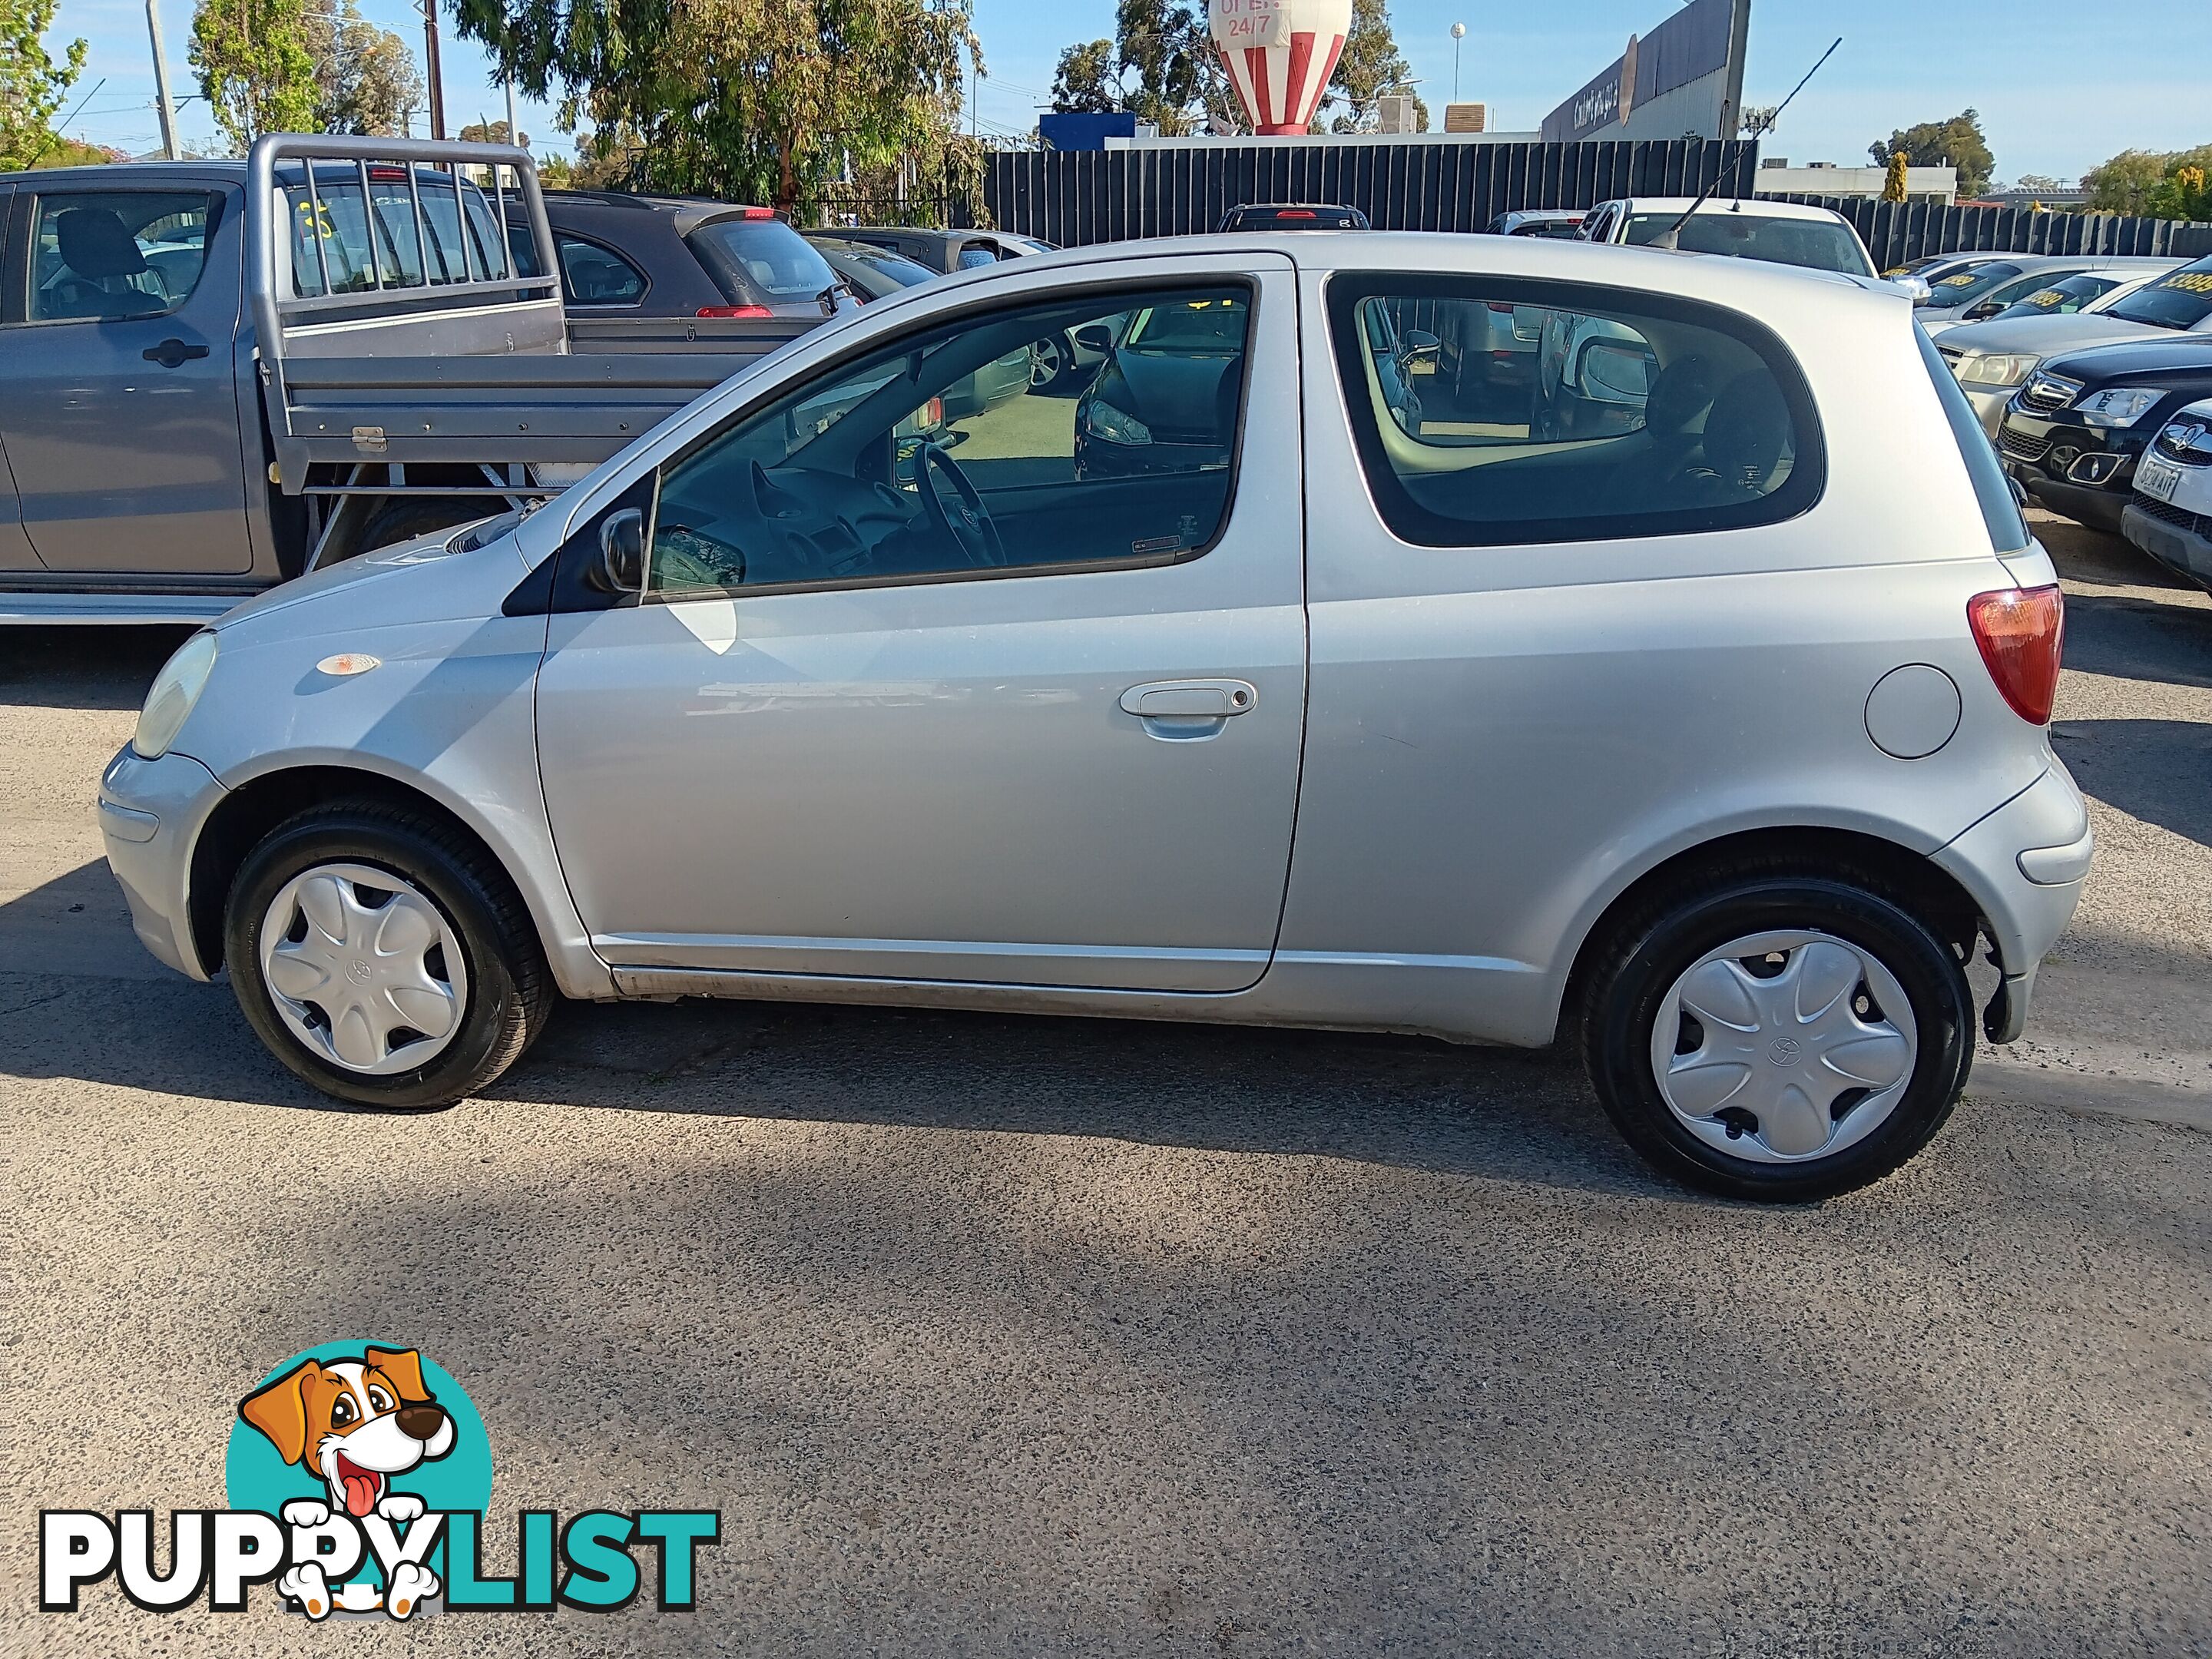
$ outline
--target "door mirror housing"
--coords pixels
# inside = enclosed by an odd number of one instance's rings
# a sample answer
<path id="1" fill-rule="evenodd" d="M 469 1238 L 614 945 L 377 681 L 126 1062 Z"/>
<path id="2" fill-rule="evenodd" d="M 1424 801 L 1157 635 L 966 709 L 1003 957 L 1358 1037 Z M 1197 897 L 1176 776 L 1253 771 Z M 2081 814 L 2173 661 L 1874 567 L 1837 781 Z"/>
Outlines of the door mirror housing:
<path id="1" fill-rule="evenodd" d="M 1114 349 L 1113 331 L 1105 324 L 1093 323 L 1078 327 L 1073 332 L 1073 338 L 1077 345 L 1085 350 L 1105 354 Z"/>
<path id="2" fill-rule="evenodd" d="M 1404 355 L 1408 362 L 1433 362 L 1437 361 L 1441 349 L 1441 341 L 1436 334 L 1419 330 L 1408 330 L 1400 336 Z"/>
<path id="3" fill-rule="evenodd" d="M 600 559 L 590 573 L 592 585 L 609 593 L 641 593 L 644 585 L 646 525 L 644 513 L 638 507 L 626 507 L 609 514 L 601 523 L 599 532 Z"/>

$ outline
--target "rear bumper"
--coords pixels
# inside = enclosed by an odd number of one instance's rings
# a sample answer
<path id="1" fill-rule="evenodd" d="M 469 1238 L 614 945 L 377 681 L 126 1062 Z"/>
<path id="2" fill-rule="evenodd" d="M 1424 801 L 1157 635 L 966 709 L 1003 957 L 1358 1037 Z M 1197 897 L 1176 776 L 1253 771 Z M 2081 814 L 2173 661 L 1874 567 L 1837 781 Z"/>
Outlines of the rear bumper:
<path id="1" fill-rule="evenodd" d="M 2131 502 L 2124 512 L 2120 531 L 2130 543 L 2177 574 L 2212 588 L 2212 537 L 2192 529 L 2162 522 Z M 2196 515 L 2199 523 L 2208 522 L 2208 515 Z"/>
<path id="2" fill-rule="evenodd" d="M 127 899 L 137 937 L 158 960 L 198 981 L 210 978 L 195 947 L 189 920 L 189 879 L 191 853 L 210 812 L 227 792 L 210 770 L 196 759 L 173 753 L 147 762 L 127 744 L 109 764 L 101 778 L 98 811 L 109 865 Z"/>
<path id="3" fill-rule="evenodd" d="M 1996 950 L 2003 980 L 1984 1017 L 1984 1032 L 1993 1043 L 2014 1041 L 2024 1027 L 2037 970 L 2074 914 L 2090 866 L 2094 845 L 2085 803 L 2064 765 L 2055 761 L 2038 781 L 1931 855 L 1976 899 Z"/>

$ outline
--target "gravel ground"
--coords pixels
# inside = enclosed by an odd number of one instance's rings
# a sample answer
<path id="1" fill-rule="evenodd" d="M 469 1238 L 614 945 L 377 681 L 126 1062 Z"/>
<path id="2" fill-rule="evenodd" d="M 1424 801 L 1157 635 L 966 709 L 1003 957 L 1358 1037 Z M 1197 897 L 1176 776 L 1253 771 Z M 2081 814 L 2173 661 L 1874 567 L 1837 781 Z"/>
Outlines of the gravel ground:
<path id="1" fill-rule="evenodd" d="M 99 854 L 89 791 L 172 638 L 59 633 L 0 636 L 0 1082 L 7 1186 L 0 1651 L 226 1656 L 355 1647 L 437 1653 L 2212 1654 L 2212 599 L 2169 586 L 2121 543 L 2045 521 L 2070 594 L 2059 747 L 2094 800 L 2100 857 L 2080 916 L 2046 971 L 2028 1042 L 1982 1061 L 1951 1127 L 1898 1177 L 1826 1206 L 1775 1212 L 1710 1200 L 1656 1182 L 1615 1141 L 1577 1073 L 1559 1059 L 1387 1039 L 756 1005 L 575 1008 L 490 1097 L 421 1118 L 346 1114 L 301 1088 L 258 1050 L 223 988 L 185 984 L 138 952 Z M 246 1616 L 143 1614 L 102 1585 L 76 1620 L 31 1613 L 38 1507 L 222 1507 L 222 1450 L 240 1395 L 290 1352 L 352 1334 L 416 1341 L 465 1384 L 488 1420 L 499 1476 L 487 1535 L 498 1567 L 522 1507 L 720 1507 L 726 1541 L 702 1553 L 699 1613 L 468 1619 L 310 1635 L 264 1592 Z"/>

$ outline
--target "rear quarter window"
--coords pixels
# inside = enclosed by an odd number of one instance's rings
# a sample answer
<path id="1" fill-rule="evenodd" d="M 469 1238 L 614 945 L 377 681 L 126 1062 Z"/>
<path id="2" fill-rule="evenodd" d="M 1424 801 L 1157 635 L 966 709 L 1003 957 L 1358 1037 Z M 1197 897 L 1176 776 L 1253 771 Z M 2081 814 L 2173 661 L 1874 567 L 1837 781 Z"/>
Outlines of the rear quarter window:
<path id="1" fill-rule="evenodd" d="M 1542 544 L 1689 532 L 1778 522 L 1808 509 L 1825 486 L 1825 454 L 1817 413 L 1801 371 L 1778 337 L 1752 318 L 1700 303 L 1616 289 L 1492 278 L 1346 273 L 1331 280 L 1328 304 L 1339 376 L 1364 471 L 1382 518 L 1401 540 L 1437 548 Z"/>

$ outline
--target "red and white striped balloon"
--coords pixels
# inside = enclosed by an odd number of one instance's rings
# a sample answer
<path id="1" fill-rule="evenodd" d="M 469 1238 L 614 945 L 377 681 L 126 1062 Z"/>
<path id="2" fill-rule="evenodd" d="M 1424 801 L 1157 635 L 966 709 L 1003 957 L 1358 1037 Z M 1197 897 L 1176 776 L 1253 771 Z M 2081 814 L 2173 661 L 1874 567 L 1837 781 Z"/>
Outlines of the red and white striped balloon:
<path id="1" fill-rule="evenodd" d="M 1342 50 L 1351 21 L 1352 0 L 1209 0 L 1210 30 L 1255 133 L 1267 135 L 1305 132 Z"/>

